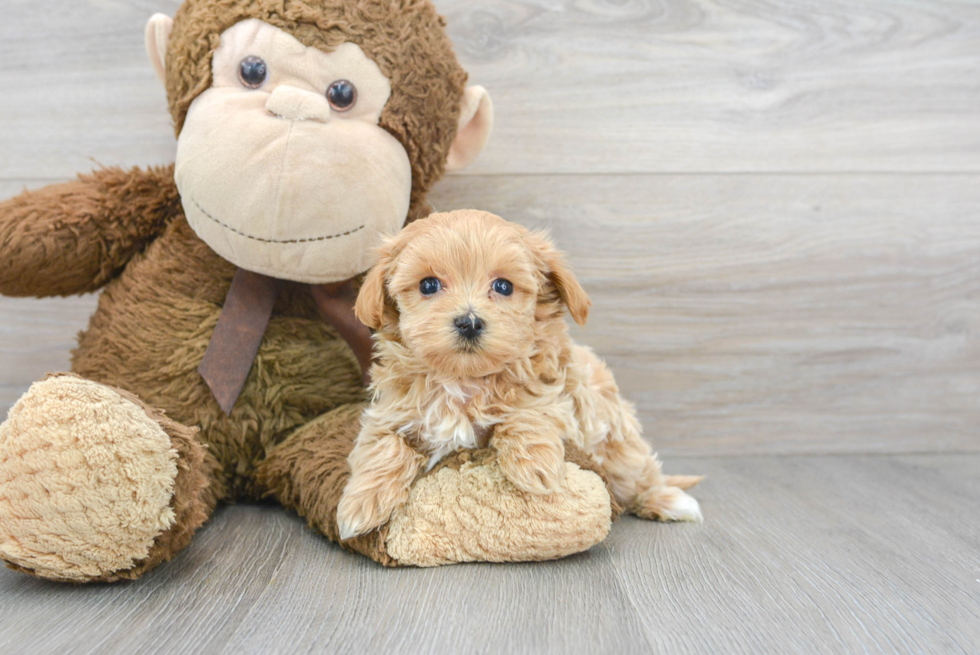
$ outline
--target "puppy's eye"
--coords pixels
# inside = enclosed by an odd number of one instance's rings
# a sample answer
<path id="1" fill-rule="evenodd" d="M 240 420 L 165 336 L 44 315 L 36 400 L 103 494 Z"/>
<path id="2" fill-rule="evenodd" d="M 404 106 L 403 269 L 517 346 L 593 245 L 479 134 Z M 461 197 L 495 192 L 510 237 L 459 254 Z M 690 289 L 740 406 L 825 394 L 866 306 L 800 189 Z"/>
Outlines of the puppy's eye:
<path id="1" fill-rule="evenodd" d="M 334 111 L 341 112 L 349 111 L 356 104 L 357 96 L 357 91 L 355 86 L 348 80 L 339 80 L 332 83 L 328 88 L 326 94 L 329 104 Z"/>
<path id="2" fill-rule="evenodd" d="M 441 282 L 436 278 L 430 277 L 422 280 L 420 284 L 420 293 L 424 296 L 431 296 L 438 292 L 442 287 Z"/>
<path id="3" fill-rule="evenodd" d="M 503 279 L 496 279 L 493 284 L 493 290 L 497 293 L 504 296 L 510 296 L 513 292 L 513 286 L 510 281 Z"/>
<path id="4" fill-rule="evenodd" d="M 240 62 L 238 75 L 241 82 L 244 86 L 250 89 L 258 89 L 268 80 L 268 69 L 265 61 L 259 57 L 255 56 L 248 56 Z"/>

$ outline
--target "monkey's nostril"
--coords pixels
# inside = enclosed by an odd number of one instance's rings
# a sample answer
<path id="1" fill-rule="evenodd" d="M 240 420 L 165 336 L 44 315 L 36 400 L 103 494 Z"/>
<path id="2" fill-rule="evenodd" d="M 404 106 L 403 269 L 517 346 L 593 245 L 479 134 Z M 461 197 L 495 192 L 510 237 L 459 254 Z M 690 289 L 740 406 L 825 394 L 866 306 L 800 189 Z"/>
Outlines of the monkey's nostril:
<path id="1" fill-rule="evenodd" d="M 465 316 L 459 316 L 454 321 L 454 325 L 458 333 L 464 338 L 472 341 L 479 337 L 485 329 L 485 323 L 481 318 L 472 313 Z"/>

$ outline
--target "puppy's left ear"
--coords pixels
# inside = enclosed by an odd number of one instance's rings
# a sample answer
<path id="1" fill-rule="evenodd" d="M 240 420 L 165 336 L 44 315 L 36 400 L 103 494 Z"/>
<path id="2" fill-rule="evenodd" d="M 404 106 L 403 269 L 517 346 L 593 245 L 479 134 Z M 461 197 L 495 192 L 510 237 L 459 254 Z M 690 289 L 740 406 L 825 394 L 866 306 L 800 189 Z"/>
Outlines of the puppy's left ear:
<path id="1" fill-rule="evenodd" d="M 580 325 L 585 325 L 592 303 L 587 293 L 582 287 L 562 255 L 544 233 L 533 233 L 529 235 L 529 240 L 540 258 L 543 271 L 555 287 L 573 319 Z"/>

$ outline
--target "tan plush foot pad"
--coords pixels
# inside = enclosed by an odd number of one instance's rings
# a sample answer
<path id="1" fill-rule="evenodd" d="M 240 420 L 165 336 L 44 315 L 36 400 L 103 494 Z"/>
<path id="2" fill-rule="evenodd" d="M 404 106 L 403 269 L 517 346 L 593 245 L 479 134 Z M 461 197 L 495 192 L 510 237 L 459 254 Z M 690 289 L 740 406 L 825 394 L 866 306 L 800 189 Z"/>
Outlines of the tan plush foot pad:
<path id="1" fill-rule="evenodd" d="M 596 474 L 566 462 L 566 490 L 548 495 L 533 495 L 520 492 L 504 477 L 495 460 L 484 463 L 466 462 L 457 468 L 446 466 L 417 481 L 408 502 L 389 522 L 386 543 L 387 551 L 400 565 L 433 566 L 456 562 L 488 561 L 493 562 L 549 560 L 583 551 L 600 542 L 608 535 L 612 518 L 610 496 L 602 479 Z"/>
<path id="2" fill-rule="evenodd" d="M 34 384 L 10 411 L 8 420 L 0 426 L 0 559 L 44 578 L 83 582 L 130 566 L 147 557 L 155 538 L 174 524 L 175 514 L 171 504 L 177 472 L 177 455 L 166 432 L 138 405 L 105 386 L 71 376 L 57 376 Z"/>

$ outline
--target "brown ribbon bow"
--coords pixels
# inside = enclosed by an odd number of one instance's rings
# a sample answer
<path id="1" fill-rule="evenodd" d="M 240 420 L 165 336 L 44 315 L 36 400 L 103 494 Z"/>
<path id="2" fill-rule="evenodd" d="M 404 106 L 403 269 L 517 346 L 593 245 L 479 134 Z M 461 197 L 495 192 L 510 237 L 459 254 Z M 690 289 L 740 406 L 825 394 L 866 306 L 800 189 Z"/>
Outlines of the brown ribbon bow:
<path id="1" fill-rule="evenodd" d="M 239 269 L 234 278 L 212 337 L 198 370 L 226 415 L 230 414 L 246 382 L 284 282 L 275 278 Z M 352 279 L 344 282 L 311 286 L 312 294 L 322 319 L 334 327 L 351 348 L 360 363 L 364 385 L 369 384 L 372 355 L 371 331 L 356 318 L 353 309 L 356 298 Z"/>

